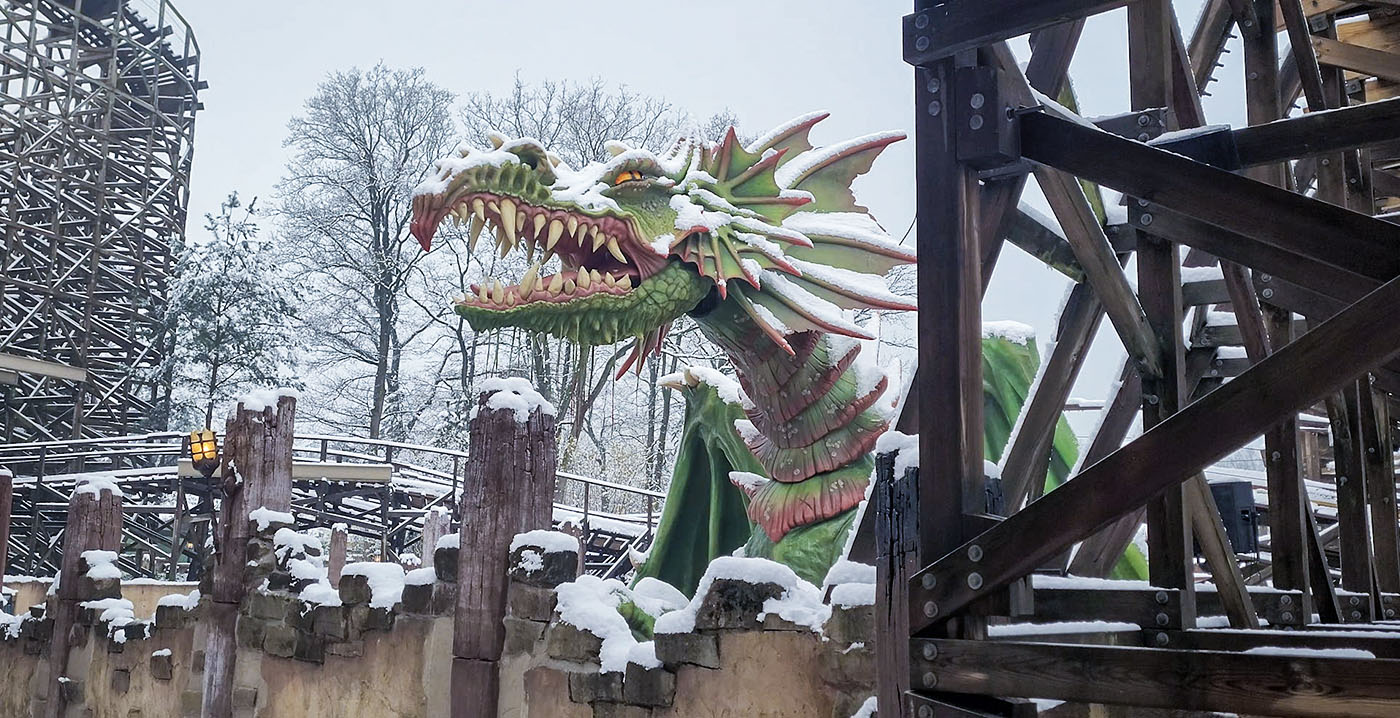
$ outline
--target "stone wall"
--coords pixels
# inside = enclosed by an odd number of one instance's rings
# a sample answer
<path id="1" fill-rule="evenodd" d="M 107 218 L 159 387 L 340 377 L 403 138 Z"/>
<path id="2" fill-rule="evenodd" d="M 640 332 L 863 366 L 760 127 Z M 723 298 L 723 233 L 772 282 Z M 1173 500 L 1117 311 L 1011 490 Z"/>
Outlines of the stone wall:
<path id="1" fill-rule="evenodd" d="M 134 612 L 138 615 L 150 615 L 154 613 L 159 599 L 172 593 L 186 593 L 197 588 L 198 584 L 194 582 L 162 581 L 141 580 L 123 582 L 121 588 L 121 597 L 132 602 Z M 41 605 L 46 601 L 49 588 L 52 584 L 52 580 L 29 577 L 7 580 L 4 587 L 15 590 L 14 614 L 26 613 L 31 606 Z"/>
<path id="2" fill-rule="evenodd" d="M 632 664 L 619 672 L 600 673 L 601 638 L 560 619 L 556 586 L 571 579 L 577 556 L 563 556 L 535 572 L 515 567 L 508 594 L 507 639 L 501 671 L 500 715 L 515 718 L 589 718 L 595 716 L 675 718 L 851 716 L 872 692 L 871 607 L 836 608 L 819 633 L 772 616 L 757 620 L 772 588 L 718 580 L 710 587 L 693 631 L 655 636 L 656 668 Z M 405 586 L 401 600 L 391 608 L 371 608 L 373 593 L 364 576 L 345 576 L 336 592 L 340 605 L 310 605 L 299 598 L 303 586 L 284 570 L 287 560 L 269 562 L 268 581 L 239 607 L 234 703 L 236 716 L 332 718 L 448 718 L 457 550 L 438 550 L 431 582 Z M 198 715 L 202 694 L 205 599 L 184 600 L 184 587 L 169 599 L 141 598 L 160 605 L 144 620 L 109 601 L 82 610 L 66 675 L 67 715 L 76 718 L 145 718 Z M 21 618 L 0 623 L 0 718 L 36 716 L 44 704 L 52 623 L 39 603 Z M 103 587 L 103 596 L 164 589 L 138 585 Z M 249 556 L 274 554 L 265 546 Z"/>

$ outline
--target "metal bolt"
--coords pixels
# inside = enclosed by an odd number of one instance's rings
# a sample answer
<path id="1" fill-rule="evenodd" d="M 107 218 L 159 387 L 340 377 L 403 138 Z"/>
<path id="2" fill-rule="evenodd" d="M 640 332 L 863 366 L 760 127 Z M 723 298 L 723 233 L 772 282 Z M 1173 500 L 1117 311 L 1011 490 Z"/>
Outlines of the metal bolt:
<path id="1" fill-rule="evenodd" d="M 969 120 L 969 125 L 972 130 L 980 130 L 984 125 L 984 120 L 981 114 L 973 114 Z"/>
<path id="2" fill-rule="evenodd" d="M 1245 28 L 1251 28 L 1254 24 L 1253 20 L 1246 19 L 1242 23 Z"/>
<path id="3" fill-rule="evenodd" d="M 1377 451 L 1375 447 L 1368 447 L 1366 452 L 1373 454 Z"/>
<path id="4" fill-rule="evenodd" d="M 929 104 L 927 108 L 928 113 L 932 116 L 938 116 L 941 112 L 941 102 L 937 100 L 932 100 Z"/>
<path id="5" fill-rule="evenodd" d="M 1248 73 L 1248 78 L 1252 80 L 1256 80 L 1259 78 L 1259 74 L 1252 71 Z"/>
<path id="6" fill-rule="evenodd" d="M 1285 611 L 1281 614 L 1281 618 L 1284 623 L 1292 623 L 1294 619 L 1293 615 L 1290 611 Z"/>
<path id="7" fill-rule="evenodd" d="M 1146 132 L 1141 132 L 1137 137 L 1138 141 L 1143 142 L 1148 142 L 1150 139 L 1150 134 Z"/>
<path id="8" fill-rule="evenodd" d="M 1168 594 L 1164 591 L 1157 591 L 1154 597 L 1157 603 L 1164 605 L 1168 602 Z"/>
<path id="9" fill-rule="evenodd" d="M 1260 274 L 1260 280 L 1266 283 L 1272 281 L 1272 276 L 1269 274 Z"/>
<path id="10" fill-rule="evenodd" d="M 1392 608 L 1385 609 L 1385 614 L 1387 618 L 1394 618 L 1396 615 L 1396 610 Z"/>
<path id="11" fill-rule="evenodd" d="M 932 618 L 938 615 L 939 610 L 935 601 L 929 601 L 924 604 L 923 610 L 926 617 Z"/>
<path id="12" fill-rule="evenodd" d="M 936 578 L 932 573 L 926 574 L 921 578 L 921 585 L 926 590 L 931 590 L 936 586 L 937 582 Z"/>
<path id="13" fill-rule="evenodd" d="M 920 14 L 915 17 L 914 25 L 918 29 L 925 29 L 929 23 L 929 18 L 927 14 Z"/>
<path id="14" fill-rule="evenodd" d="M 941 83 L 938 77 L 931 77 L 927 83 L 927 90 L 931 93 L 938 93 L 941 89 Z"/>
<path id="15" fill-rule="evenodd" d="M 1145 199 L 1136 199 L 1137 203 L 1140 207 L 1144 207 L 1148 206 L 1149 202 Z"/>
<path id="16" fill-rule="evenodd" d="M 1324 158 L 1319 162 L 1323 166 L 1330 166 L 1330 159 Z"/>
<path id="17" fill-rule="evenodd" d="M 1152 214 L 1148 213 L 1143 213 L 1140 218 L 1140 223 L 1144 226 L 1151 225 L 1154 219 Z"/>
<path id="18" fill-rule="evenodd" d="M 981 93 L 974 93 L 970 98 L 970 106 L 974 109 L 981 109 L 985 103 L 985 96 Z"/>
<path id="19" fill-rule="evenodd" d="M 981 588 L 983 584 L 983 579 L 979 573 L 974 572 L 968 575 L 967 582 L 968 586 L 973 590 L 977 590 Z"/>
<path id="20" fill-rule="evenodd" d="M 1266 288 L 1262 290 L 1261 295 L 1266 299 L 1273 298 L 1275 291 L 1271 288 Z"/>
<path id="21" fill-rule="evenodd" d="M 1160 632 L 1156 634 L 1154 641 L 1157 646 L 1162 647 L 1166 647 L 1169 642 L 1169 636 L 1164 632 Z"/>
<path id="22" fill-rule="evenodd" d="M 916 39 L 915 44 L 917 51 L 924 51 L 928 49 L 930 43 L 928 37 L 920 37 Z"/>
<path id="23" fill-rule="evenodd" d="M 970 546 L 967 553 L 969 560 L 976 562 L 981 560 L 983 556 L 983 550 L 980 545 L 975 545 Z"/>
<path id="24" fill-rule="evenodd" d="M 1280 605 L 1286 607 L 1292 605 L 1293 601 L 1291 595 L 1283 594 L 1280 598 Z"/>
<path id="25" fill-rule="evenodd" d="M 923 684 L 925 688 L 932 688 L 937 685 L 938 681 L 936 675 L 932 672 L 925 672 L 922 678 Z"/>
<path id="26" fill-rule="evenodd" d="M 1344 486 L 1347 482 L 1347 476 L 1337 476 L 1336 481 L 1337 486 Z"/>
<path id="27" fill-rule="evenodd" d="M 1354 620 L 1359 620 L 1361 617 L 1361 613 L 1358 611 L 1351 611 L 1350 617 Z"/>
<path id="28" fill-rule="evenodd" d="M 1157 405 L 1160 400 L 1158 396 L 1154 394 L 1145 394 L 1145 399 L 1149 405 Z"/>
<path id="29" fill-rule="evenodd" d="M 922 654 L 925 659 L 930 660 L 934 659 L 938 653 L 936 645 L 932 643 L 925 643 L 922 649 Z"/>
<path id="30" fill-rule="evenodd" d="M 933 709 L 927 705 L 919 706 L 918 715 L 919 718 L 933 718 Z"/>
<path id="31" fill-rule="evenodd" d="M 1350 605 L 1356 606 L 1360 604 L 1360 598 L 1356 596 L 1352 596 L 1349 600 Z"/>
<path id="32" fill-rule="evenodd" d="M 1165 627 L 1170 621 L 1169 615 L 1164 612 L 1160 612 L 1154 617 L 1157 625 Z"/>
<path id="33" fill-rule="evenodd" d="M 1143 114 L 1138 116 L 1136 121 L 1139 127 L 1146 127 L 1151 122 L 1151 118 L 1147 114 Z"/>
<path id="34" fill-rule="evenodd" d="M 1281 453 L 1277 451 L 1271 452 L 1271 460 L 1276 462 L 1281 460 Z"/>

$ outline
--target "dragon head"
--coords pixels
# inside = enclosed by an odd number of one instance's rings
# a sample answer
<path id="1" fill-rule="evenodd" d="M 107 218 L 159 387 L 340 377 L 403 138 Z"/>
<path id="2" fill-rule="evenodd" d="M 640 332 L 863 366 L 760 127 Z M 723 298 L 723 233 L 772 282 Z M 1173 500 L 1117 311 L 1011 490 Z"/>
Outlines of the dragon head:
<path id="1" fill-rule="evenodd" d="M 466 222 L 473 247 L 484 228 L 492 230 L 502 257 L 516 250 L 535 260 L 514 286 L 491 279 L 474 286 L 454 307 L 477 331 L 511 325 L 544 332 L 585 344 L 603 345 L 634 337 L 635 347 L 622 372 L 657 350 L 671 323 L 710 296 L 741 308 L 774 343 L 790 352 L 786 334 L 815 330 L 869 338 L 842 310 L 865 308 L 914 309 L 908 299 L 889 293 L 882 276 L 896 265 L 914 261 L 913 252 L 894 243 L 853 196 L 849 186 L 900 133 L 875 134 L 817 149 L 807 140 L 811 128 L 828 114 L 813 112 L 779 127 L 744 146 L 732 127 L 718 144 L 681 138 L 664 155 L 610 141 L 610 159 L 574 170 L 535 140 L 490 135 L 492 150 L 461 146 L 453 156 L 437 161 L 434 173 L 414 192 L 412 232 L 426 252 L 441 221 Z M 545 276 L 541 267 L 557 256 L 561 270 Z"/>

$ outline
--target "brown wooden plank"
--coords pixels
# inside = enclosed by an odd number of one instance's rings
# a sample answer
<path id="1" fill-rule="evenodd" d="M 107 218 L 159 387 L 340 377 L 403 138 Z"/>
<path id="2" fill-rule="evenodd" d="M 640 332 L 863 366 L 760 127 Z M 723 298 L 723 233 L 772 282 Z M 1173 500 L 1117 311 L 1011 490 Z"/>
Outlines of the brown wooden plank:
<path id="1" fill-rule="evenodd" d="M 916 105 L 921 109 L 915 122 L 918 200 L 917 246 L 921 254 L 918 269 L 919 387 L 912 401 L 918 405 L 921 471 L 920 496 L 940 496 L 940 501 L 921 501 L 919 521 L 923 556 L 939 555 L 961 542 L 962 514 L 983 512 L 982 471 L 981 285 L 976 216 L 977 181 L 956 159 L 956 119 L 959 113 L 953 110 L 955 69 L 953 61 L 945 61 L 916 70 Z"/>
<path id="2" fill-rule="evenodd" d="M 1360 388 L 1361 382 L 1354 382 L 1343 388 L 1340 401 L 1329 399 L 1327 403 L 1334 441 L 1338 522 L 1340 526 L 1341 586 L 1351 592 L 1370 593 L 1372 586 L 1372 558 L 1366 496 L 1367 477 L 1363 458 L 1366 450 L 1361 424 L 1358 389 L 1363 388 L 1369 392 L 1369 385 Z"/>
<path id="3" fill-rule="evenodd" d="M 1290 41 L 1290 45 L 1294 60 L 1297 66 L 1304 94 L 1310 108 L 1316 111 L 1327 107 L 1318 60 L 1309 41 L 1312 38 L 1306 15 L 1300 0 L 1278 0 L 1278 4 Z"/>
<path id="4" fill-rule="evenodd" d="M 7 565 L 8 552 L 13 495 L 13 478 L 11 472 L 7 469 L 0 467 L 0 576 L 4 576 Z"/>
<path id="5" fill-rule="evenodd" d="M 877 685 L 877 704 L 888 710 L 901 705 L 902 695 L 909 687 L 907 682 L 909 657 L 904 643 L 910 632 L 907 603 L 902 594 L 909 577 L 919 568 L 918 499 L 919 478 L 917 469 L 909 469 L 901 476 L 894 476 L 894 454 L 883 454 L 876 457 L 876 477 L 867 511 L 874 514 L 874 536 L 877 595 L 875 610 L 876 668 L 881 679 Z"/>
<path id="6" fill-rule="evenodd" d="M 1314 36 L 1311 44 L 1317 55 L 1318 60 L 1324 64 L 1392 81 L 1400 81 L 1400 55 L 1357 45 L 1348 44 L 1325 37 Z"/>
<path id="7" fill-rule="evenodd" d="M 1387 273 L 1388 278 L 1400 274 L 1400 226 L 1309 198 L 1045 113 L 1031 113 L 1020 117 L 1022 152 L 1029 158 L 1138 197 L 1145 197 L 1170 210 L 1187 213 L 1202 221 L 1254 241 L 1363 274 Z M 1156 216 L 1144 213 L 1138 220 L 1148 227 Z M 1240 261 L 1221 252 L 1218 256 Z"/>
<path id="8" fill-rule="evenodd" d="M 1244 651 L 1252 648 L 1271 647 L 1318 649 L 1354 649 L 1370 651 L 1379 659 L 1400 660 L 1400 633 L 1388 633 L 1363 630 L 1266 630 L 1244 631 L 1225 629 L 1197 630 L 1179 631 L 1168 631 L 1169 647 L 1183 649 L 1217 651 Z"/>
<path id="9" fill-rule="evenodd" d="M 1026 3 L 1019 0 L 949 0 L 926 8 L 904 17 L 904 60 L 911 65 L 924 65 L 966 50 L 971 50 L 1034 31 L 1127 5 L 1129 0 L 1044 0 L 1034 3 Z"/>
<path id="10" fill-rule="evenodd" d="M 932 683 L 938 690 L 1174 709 L 1335 718 L 1339 715 L 1389 717 L 1400 711 L 1400 661 L 1371 659 L 1264 655 L 1229 652 L 932 639 L 914 639 L 912 672 L 918 683 Z"/>
<path id="11" fill-rule="evenodd" d="M 922 630 L 937 618 L 958 611 L 976 596 L 1027 574 L 1046 560 L 1209 465 L 1284 418 L 1335 390 L 1352 377 L 1400 353 L 1400 323 L 1391 322 L 1391 310 L 1400 299 L 1400 281 L 1392 281 L 1237 377 L 1147 431 L 1136 440 L 1079 474 L 1075 479 L 935 562 L 910 581 L 915 630 Z M 975 543 L 983 560 L 974 563 L 965 553 Z M 924 573 L 934 576 L 931 587 L 923 586 Z"/>
<path id="12" fill-rule="evenodd" d="M 1379 591 L 1390 593 L 1400 592 L 1400 528 L 1397 524 L 1395 474 L 1388 407 L 1383 393 L 1379 393 L 1367 382 L 1362 382 L 1364 388 L 1358 395 L 1364 446 L 1363 467 L 1367 480 L 1367 500 L 1369 511 L 1376 585 Z"/>

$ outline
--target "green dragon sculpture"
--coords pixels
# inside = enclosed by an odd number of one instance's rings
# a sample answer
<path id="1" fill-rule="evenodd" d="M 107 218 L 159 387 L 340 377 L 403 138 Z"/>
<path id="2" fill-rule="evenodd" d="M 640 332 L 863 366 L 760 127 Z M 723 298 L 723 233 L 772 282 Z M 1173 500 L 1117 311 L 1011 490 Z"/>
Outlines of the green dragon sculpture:
<path id="1" fill-rule="evenodd" d="M 915 261 L 914 252 L 893 242 L 849 189 L 886 146 L 904 137 L 898 131 L 875 134 L 817 149 L 808 134 L 826 114 L 812 112 L 743 144 L 732 128 L 718 144 L 683 138 L 662 155 L 612 142 L 609 160 L 574 170 L 534 140 L 491 135 L 492 150 L 464 147 L 440 162 L 414 195 L 412 231 L 426 252 L 441 221 L 467 222 L 472 245 L 489 228 L 502 255 L 519 250 L 535 261 L 514 286 L 492 279 L 475 286 L 454 307 L 478 331 L 514 325 L 597 347 L 631 339 L 633 347 L 618 376 L 658 353 L 671 323 L 687 313 L 731 359 L 743 391 L 723 390 L 723 381 L 702 382 L 695 370 L 666 382 L 687 394 L 686 427 L 670 493 L 650 555 L 637 576 L 656 576 L 690 593 L 709 561 L 743 546 L 745 555 L 774 558 L 817 584 L 839 556 L 872 474 L 874 442 L 889 426 L 888 377 L 857 357 L 871 333 L 851 319 L 852 309 L 914 310 L 915 303 L 888 290 L 883 276 L 893 267 Z M 1009 421 L 1013 421 L 1031 377 L 1025 376 Z M 549 258 L 558 257 L 560 271 L 542 275 Z"/>

